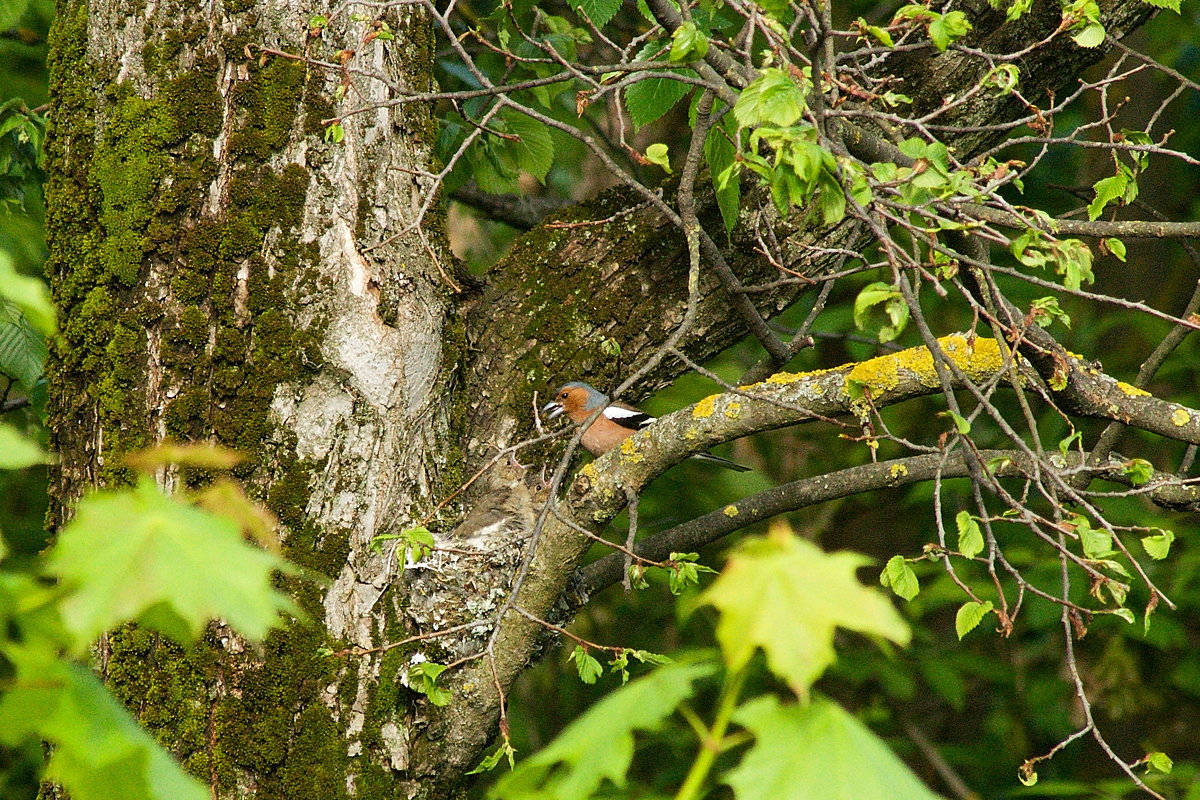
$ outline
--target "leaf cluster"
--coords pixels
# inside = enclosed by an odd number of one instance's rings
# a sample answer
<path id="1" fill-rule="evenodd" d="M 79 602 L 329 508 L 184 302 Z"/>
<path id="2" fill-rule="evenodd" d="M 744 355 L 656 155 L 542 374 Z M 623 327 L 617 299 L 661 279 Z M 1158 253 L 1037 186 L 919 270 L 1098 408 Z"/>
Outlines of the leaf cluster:
<path id="1" fill-rule="evenodd" d="M 84 497 L 43 557 L 19 570 L 8 560 L 0 539 L 0 714 L 0 745 L 21 756 L 30 780 L 51 779 L 82 800 L 119 796 L 133 800 L 203 800 L 210 792 L 181 768 L 78 659 L 84 658 L 96 637 L 118 626 L 132 622 L 156 631 L 185 646 L 195 642 L 210 619 L 224 619 L 237 633 L 257 641 L 295 609 L 290 600 L 273 586 L 272 573 L 289 567 L 279 557 L 247 542 L 244 537 L 261 531 L 263 515 L 233 484 L 219 483 L 189 498 L 165 496 L 150 477 L 142 476 L 134 487 L 93 492 Z M 226 450 L 175 447 L 166 453 L 144 453 L 145 464 L 232 465 Z M 0 428 L 0 449 L 6 469 L 46 459 L 39 447 Z M 51 744 L 44 764 L 41 743 Z"/>

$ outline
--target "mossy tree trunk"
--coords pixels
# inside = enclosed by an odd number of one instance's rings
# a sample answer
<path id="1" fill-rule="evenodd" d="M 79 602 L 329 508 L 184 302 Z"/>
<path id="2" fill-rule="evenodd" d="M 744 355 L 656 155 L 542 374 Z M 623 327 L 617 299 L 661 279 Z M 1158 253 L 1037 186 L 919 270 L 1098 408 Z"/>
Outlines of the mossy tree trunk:
<path id="1" fill-rule="evenodd" d="M 51 273 L 65 328 L 53 375 L 53 419 L 61 465 L 56 489 L 60 510 L 89 486 L 127 480 L 120 455 L 167 438 L 221 442 L 251 456 L 240 475 L 284 522 L 288 558 L 330 579 L 326 587 L 300 581 L 295 588 L 312 623 L 274 635 L 261 650 L 249 650 L 218 629 L 200 654 L 185 655 L 142 630 L 116 632 L 103 644 L 102 663 L 110 685 L 217 795 L 290 798 L 392 797 L 401 772 L 405 707 L 397 698 L 395 669 L 381 680 L 378 659 L 328 660 L 315 655 L 327 641 L 368 644 L 404 631 L 388 560 L 366 552 L 371 537 L 422 516 L 459 481 L 462 457 L 451 426 L 461 339 L 454 329 L 448 285 L 439 270 L 440 242 L 433 217 L 424 226 L 429 245 L 412 233 L 368 252 L 367 246 L 403 232 L 413 221 L 424 187 L 412 173 L 427 166 L 433 127 L 427 106 L 415 105 L 348 118 L 344 143 L 326 144 L 321 133 L 339 75 L 310 69 L 301 61 L 262 54 L 260 47 L 327 58 L 335 49 L 307 33 L 308 6 L 291 1 L 62 0 L 53 35 L 53 138 L 50 147 Z M 371 51 L 372 66 L 410 88 L 430 85 L 432 30 L 416 15 L 392 19 L 398 38 Z M 326 37 L 352 35 L 335 24 Z"/>
<path id="2" fill-rule="evenodd" d="M 488 615 L 505 591 L 532 520 L 532 499 L 518 474 L 496 474 L 435 514 L 435 507 L 492 455 L 528 433 L 531 394 L 571 376 L 606 384 L 659 345 L 683 314 L 684 245 L 651 209 L 620 216 L 614 224 L 535 230 L 481 288 L 455 276 L 435 213 L 419 219 L 434 128 L 428 106 L 413 103 L 347 117 L 343 143 L 327 144 L 322 134 L 341 75 L 263 49 L 334 61 L 339 48 L 357 49 L 372 69 L 410 90 L 432 85 L 433 32 L 414 5 L 389 18 L 395 41 L 362 41 L 367 28 L 343 14 L 320 36 L 309 32 L 310 7 L 292 0 L 60 0 L 53 38 L 49 201 L 50 271 L 65 330 L 52 370 L 52 417 L 60 463 L 54 523 L 87 487 L 129 479 L 119 456 L 165 439 L 218 441 L 250 456 L 238 474 L 281 519 L 287 557 L 328 579 L 328 585 L 296 581 L 294 588 L 309 618 L 252 649 L 215 627 L 205 648 L 188 655 L 140 629 L 119 631 L 102 643 L 101 664 L 110 685 L 194 773 L 211 782 L 215 796 L 329 800 L 333 798 L 454 797 L 491 733 L 498 710 L 491 676 L 506 686 L 531 658 L 537 631 L 521 619 L 499 649 L 496 673 L 481 667 L 458 678 L 450 712 L 437 712 L 399 684 L 415 646 L 336 660 L 317 656 L 318 647 L 372 647 Z M 508 516 L 474 543 L 495 553 L 486 563 L 446 564 L 439 577 L 403 574 L 391 553 L 372 553 L 370 541 L 423 520 L 446 535 L 463 518 L 498 510 Z M 747 209 L 726 257 L 748 283 L 772 274 L 773 267 L 753 258 L 754 225 L 770 224 L 791 241 L 795 269 L 818 272 L 805 242 L 844 243 L 848 230 L 795 230 Z M 743 335 L 744 325 L 715 279 L 705 275 L 698 321 L 680 347 L 694 357 L 709 356 Z M 529 610 L 542 612 L 555 604 L 582 549 L 570 531 L 548 529 L 531 573 Z M 920 82 L 919 102 L 935 103 L 959 81 L 953 54 L 898 64 L 898 76 Z M 1067 44 L 1054 47 L 1025 80 L 1031 86 L 1054 87 L 1098 56 Z M 977 33 L 1038 42 L 1057 22 L 1030 15 L 1026 28 L 1008 24 L 979 0 Z M 1142 0 L 1119 0 L 1104 9 L 1113 29 L 1130 30 L 1151 13 Z M 428 656 L 445 661 L 479 646 L 479 633 L 425 645 Z M 988 100 L 962 111 L 964 125 L 996 121 L 1022 112 Z M 602 220 L 631 201 L 616 193 L 568 214 Z M 795 288 L 754 296 L 763 313 L 774 313 L 796 298 Z M 382 83 L 353 79 L 354 102 L 384 100 Z M 665 363 L 644 380 L 643 391 L 670 380 L 682 367 Z M 607 337 L 623 345 L 622 366 L 600 349 Z M 167 472 L 166 486 L 188 478 Z"/>

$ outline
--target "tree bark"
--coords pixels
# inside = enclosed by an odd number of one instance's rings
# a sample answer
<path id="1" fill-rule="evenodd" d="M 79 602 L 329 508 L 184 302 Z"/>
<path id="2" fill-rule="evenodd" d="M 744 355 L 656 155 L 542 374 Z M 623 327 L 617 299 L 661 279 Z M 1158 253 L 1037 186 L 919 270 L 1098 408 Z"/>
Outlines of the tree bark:
<path id="1" fill-rule="evenodd" d="M 470 654 L 492 633 L 486 622 L 504 602 L 543 500 L 515 469 L 496 470 L 454 503 L 437 506 L 494 454 L 529 434 L 532 394 L 573 378 L 609 386 L 659 347 L 682 317 L 686 268 L 684 243 L 653 208 L 639 209 L 602 224 L 539 228 L 526 235 L 481 287 L 459 294 L 436 210 L 420 218 L 435 127 L 430 107 L 412 103 L 349 117 L 342 144 L 325 142 L 321 121 L 336 116 L 330 99 L 343 74 L 263 52 L 263 48 L 333 61 L 341 48 L 357 49 L 369 68 L 412 90 L 432 86 L 434 31 L 415 5 L 388 12 L 395 41 L 362 41 L 367 28 L 342 14 L 317 36 L 309 32 L 309 7 L 294 0 L 237 0 L 200 4 L 171 0 L 60 0 L 53 38 L 49 200 L 50 274 L 65 326 L 51 372 L 53 429 L 59 457 L 52 525 L 89 486 L 129 480 L 121 455 L 166 439 L 218 441 L 250 456 L 238 475 L 280 517 L 287 557 L 329 582 L 291 581 L 308 619 L 251 648 L 216 625 L 204 650 L 187 655 L 138 628 L 114 632 L 101 646 L 101 664 L 111 687 L 218 797 L 320 798 L 456 797 L 495 726 L 499 695 L 543 646 L 537 625 L 510 614 L 495 642 L 496 659 L 470 663 L 448 680 L 456 696 L 448 709 L 434 709 L 400 683 L 415 654 L 443 663 Z M 748 203 L 738 229 L 723 245 L 744 284 L 773 280 L 779 273 L 754 254 L 754 226 L 773 225 L 787 241 L 790 266 L 812 276 L 827 268 L 804 245 L 848 243 L 848 225 L 826 231 L 776 219 L 770 210 Z M 550 516 L 518 602 L 534 614 L 551 615 L 587 542 L 580 533 Z M 680 345 L 694 359 L 714 354 L 744 335 L 745 325 L 717 280 L 705 274 L 697 323 Z M 392 550 L 372 551 L 372 539 L 423 521 L 446 543 L 487 552 L 486 558 L 436 556 L 435 570 L 400 570 Z M 1059 85 L 1100 54 L 1057 39 L 1029 72 L 1030 87 Z M 933 99 L 963 79 L 956 53 L 894 65 Z M 971 4 L 980 44 L 1004 33 L 1015 47 L 1045 37 L 1046 19 L 1007 24 L 981 1 Z M 319 658 L 318 647 L 373 649 L 412 635 L 480 622 L 460 635 L 339 659 Z M 565 223 L 605 220 L 636 202 L 620 190 L 558 216 Z M 997 123 L 1026 111 L 990 101 L 963 110 L 958 124 Z M 1108 3 L 1104 14 L 1128 31 L 1154 11 L 1140 0 Z M 788 306 L 806 287 L 796 284 L 752 296 L 766 317 Z M 668 358 L 635 389 L 643 394 L 685 370 Z M 386 100 L 383 83 L 353 77 L 358 101 Z M 203 473 L 165 472 L 163 485 L 205 481 Z M 989 141 L 980 133 L 959 142 L 968 155 Z M 702 199 L 710 230 L 721 230 L 711 199 Z M 605 354 L 605 338 L 621 344 L 620 358 Z M 581 494 L 567 499 L 581 508 L 598 507 Z"/>

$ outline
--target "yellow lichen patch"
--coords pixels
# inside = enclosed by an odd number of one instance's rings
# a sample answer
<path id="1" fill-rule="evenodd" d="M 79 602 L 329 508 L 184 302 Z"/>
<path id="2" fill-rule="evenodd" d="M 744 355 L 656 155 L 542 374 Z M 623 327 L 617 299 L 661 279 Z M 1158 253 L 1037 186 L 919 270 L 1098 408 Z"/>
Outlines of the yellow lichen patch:
<path id="1" fill-rule="evenodd" d="M 822 375 L 832 371 L 831 369 L 821 369 L 805 372 L 796 373 L 786 372 L 781 372 L 773 374 L 760 383 L 743 385 L 737 388 L 744 390 L 751 390 L 764 384 L 769 384 L 786 385 L 790 384 Z"/>
<path id="2" fill-rule="evenodd" d="M 732 518 L 736 516 L 740 513 L 735 505 L 728 505 L 723 509 L 723 513 L 727 516 Z"/>
<path id="3" fill-rule="evenodd" d="M 630 437 L 624 440 L 620 446 L 621 460 L 627 463 L 639 463 L 644 461 L 644 456 Z"/>
<path id="4" fill-rule="evenodd" d="M 720 396 L 715 394 L 707 397 L 697 403 L 694 408 L 692 413 L 694 418 L 701 419 L 707 418 L 711 416 L 714 410 L 715 401 Z"/>
<path id="5" fill-rule="evenodd" d="M 923 386 L 936 387 L 939 381 L 931 352 L 926 347 L 917 347 L 857 363 L 846 376 L 844 390 L 853 398 L 864 388 L 877 397 L 899 386 L 902 372 L 914 376 Z M 940 347 L 952 361 L 973 380 L 982 380 L 996 374 L 1003 365 L 1003 356 L 995 339 L 975 339 L 973 347 L 962 334 L 954 334 L 938 339 Z"/>
<path id="6" fill-rule="evenodd" d="M 1190 423 L 1191 419 L 1190 414 L 1184 408 L 1179 408 L 1174 411 L 1171 418 L 1173 424 L 1179 427 L 1182 427 Z"/>
<path id="7" fill-rule="evenodd" d="M 730 401 L 727 405 L 723 413 L 727 417 L 731 419 L 735 419 L 739 417 L 742 406 L 742 403 L 735 401 Z"/>
<path id="8" fill-rule="evenodd" d="M 896 479 L 905 476 L 909 473 L 907 466 L 900 464 L 894 464 L 889 469 L 889 474 L 891 478 Z"/>
<path id="9" fill-rule="evenodd" d="M 698 429 L 692 427 L 688 427 L 683 433 L 683 438 L 690 440 L 696 439 L 699 434 Z"/>
<path id="10" fill-rule="evenodd" d="M 1116 386 L 1124 393 L 1131 396 L 1149 396 L 1150 393 L 1130 384 L 1124 382 L 1118 381 Z"/>
<path id="11" fill-rule="evenodd" d="M 589 462 L 580 469 L 580 475 L 581 475 L 590 479 L 599 479 L 599 474 L 594 465 L 595 464 Z"/>

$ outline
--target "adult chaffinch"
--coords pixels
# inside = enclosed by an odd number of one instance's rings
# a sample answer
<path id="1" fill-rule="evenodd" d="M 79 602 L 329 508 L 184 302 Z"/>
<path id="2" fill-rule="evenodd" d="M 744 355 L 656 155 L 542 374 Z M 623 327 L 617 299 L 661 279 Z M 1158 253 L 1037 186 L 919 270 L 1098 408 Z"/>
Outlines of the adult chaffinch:
<path id="1" fill-rule="evenodd" d="M 548 413 L 551 419 L 565 413 L 577 426 L 587 421 L 597 409 L 603 407 L 603 411 L 581 436 L 581 444 L 593 455 L 598 456 L 621 444 L 625 439 L 654 422 L 657 419 L 632 406 L 619 402 L 610 401 L 609 397 L 583 382 L 568 382 L 555 391 L 554 399 L 543 407 L 543 413 Z M 697 453 L 690 458 L 710 462 L 740 472 L 749 471 L 750 468 L 708 453 Z"/>

